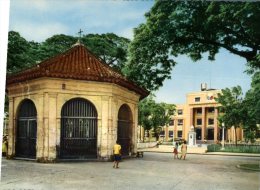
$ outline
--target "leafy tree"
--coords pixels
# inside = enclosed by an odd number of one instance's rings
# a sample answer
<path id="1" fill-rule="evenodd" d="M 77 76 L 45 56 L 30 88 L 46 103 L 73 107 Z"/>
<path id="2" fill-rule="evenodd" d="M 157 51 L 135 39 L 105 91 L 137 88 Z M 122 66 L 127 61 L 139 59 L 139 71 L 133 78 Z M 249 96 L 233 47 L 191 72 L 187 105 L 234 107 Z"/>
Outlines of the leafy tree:
<path id="1" fill-rule="evenodd" d="M 243 106 L 242 90 L 240 86 L 237 86 L 237 87 L 222 89 L 221 93 L 218 93 L 218 96 L 219 97 L 215 98 L 217 102 L 221 104 L 220 109 L 220 114 L 218 119 L 221 123 L 225 123 L 225 127 L 228 128 L 234 127 L 235 133 L 235 142 L 237 146 L 237 134 L 236 129 L 240 127 L 243 122 L 243 116 L 245 112 L 245 110 Z"/>
<path id="2" fill-rule="evenodd" d="M 150 95 L 150 96 L 143 100 L 139 103 L 139 108 L 138 121 L 140 126 L 144 127 L 144 130 L 148 131 L 153 130 L 157 141 L 159 137 L 159 134 L 162 128 L 161 127 L 166 125 L 167 126 L 170 122 L 170 116 L 174 114 L 175 109 L 175 105 L 171 104 L 161 103 L 156 103 L 154 99 L 153 100 L 154 95 Z"/>
<path id="3" fill-rule="evenodd" d="M 51 37 L 47 39 L 42 43 L 40 45 L 37 50 L 39 56 L 37 61 L 41 61 L 43 60 L 51 57 L 64 52 L 72 47 L 72 45 L 76 43 L 77 42 L 77 38 L 72 36 L 61 34 L 57 34 L 59 35 L 54 35 Z"/>
<path id="4" fill-rule="evenodd" d="M 42 61 L 65 51 L 69 49 L 77 42 L 77 38 L 72 36 L 61 34 L 55 35 L 45 40 L 44 42 L 40 43 L 32 41 L 27 41 L 17 32 L 13 31 L 9 32 L 8 53 L 8 72 L 10 73 L 24 69 L 38 63 Z M 84 45 L 88 48 L 103 61 L 112 67 L 121 72 L 124 67 L 125 63 L 127 59 L 127 53 L 128 45 L 130 41 L 126 38 L 120 37 L 112 33 L 105 34 L 90 34 L 83 36 L 81 40 Z"/>
<path id="5" fill-rule="evenodd" d="M 250 142 L 254 142 L 256 135 L 257 131 L 259 130 L 257 126 L 257 124 L 260 124 L 260 72 L 256 72 L 253 77 L 252 79 L 251 88 L 246 94 L 243 107 L 245 111 L 243 117 L 243 124 L 245 133 L 245 137 L 246 139 L 252 141 Z"/>
<path id="6" fill-rule="evenodd" d="M 10 73 L 15 72 L 27 67 L 30 65 L 28 54 L 28 50 L 30 46 L 28 42 L 22 37 L 21 37 L 19 33 L 14 31 L 10 31 L 8 35 L 8 44 L 7 63 L 7 73 Z"/>
<path id="7" fill-rule="evenodd" d="M 122 71 L 127 60 L 127 52 L 130 41 L 129 39 L 122 37 L 120 37 L 112 33 L 108 33 L 106 34 L 90 34 L 83 36 L 82 40 L 83 44 L 87 47 L 94 53 L 102 60 L 110 66 L 118 70 L 118 71 Z"/>
<path id="8" fill-rule="evenodd" d="M 128 65 L 129 70 L 127 74 L 141 85 L 146 87 L 151 90 L 158 89 L 166 78 L 170 78 L 170 71 L 175 64 L 174 57 L 183 54 L 188 55 L 192 60 L 196 61 L 202 58 L 202 53 L 208 53 L 208 59 L 213 61 L 220 48 L 223 48 L 234 54 L 244 58 L 252 68 L 260 69 L 260 57 L 259 53 L 260 49 L 260 2 L 237 2 L 203 1 L 163 1 L 157 0 L 149 12 L 145 14 L 146 19 L 146 23 L 138 26 L 134 31 L 134 39 L 130 47 L 130 51 L 131 59 Z M 144 75 L 135 75 L 140 69 Z"/>

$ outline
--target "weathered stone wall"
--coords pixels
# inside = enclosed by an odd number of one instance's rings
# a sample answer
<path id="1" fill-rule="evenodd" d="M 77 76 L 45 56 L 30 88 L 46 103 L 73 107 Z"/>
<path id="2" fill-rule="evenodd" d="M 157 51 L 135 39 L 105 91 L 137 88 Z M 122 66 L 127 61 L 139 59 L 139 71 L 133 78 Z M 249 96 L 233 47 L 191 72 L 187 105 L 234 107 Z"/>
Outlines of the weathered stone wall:
<path id="1" fill-rule="evenodd" d="M 60 137 L 61 115 L 62 106 L 69 100 L 75 98 L 83 98 L 91 102 L 96 108 L 98 115 L 98 130 L 97 143 L 98 159 L 107 160 L 113 155 L 112 148 L 116 141 L 117 135 L 117 127 L 118 111 L 123 104 L 127 104 L 131 110 L 133 123 L 132 126 L 132 144 L 131 151 L 132 153 L 136 152 L 138 108 L 139 95 L 127 89 L 111 83 L 106 83 L 60 79 L 41 78 L 26 82 L 8 86 L 9 106 L 9 139 L 8 156 L 11 157 L 15 155 L 16 125 L 17 112 L 20 104 L 24 99 L 29 99 L 33 101 L 37 110 L 37 143 L 36 148 L 37 152 L 36 156 L 38 161 L 43 162 L 54 162 L 57 158 L 57 152 L 56 148 L 60 146 Z"/>

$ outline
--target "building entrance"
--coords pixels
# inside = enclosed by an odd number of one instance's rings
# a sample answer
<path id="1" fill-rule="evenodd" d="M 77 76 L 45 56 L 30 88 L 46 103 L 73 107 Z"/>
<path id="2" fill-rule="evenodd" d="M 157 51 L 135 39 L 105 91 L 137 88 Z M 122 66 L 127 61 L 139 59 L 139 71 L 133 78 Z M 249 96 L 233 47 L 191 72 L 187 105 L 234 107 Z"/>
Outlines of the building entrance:
<path id="1" fill-rule="evenodd" d="M 35 159 L 36 157 L 36 149 L 37 129 L 37 121 L 36 123 L 37 113 L 36 108 L 34 104 L 31 100 L 27 99 L 21 103 L 18 113 L 17 127 L 16 146 L 16 157 L 28 158 Z"/>
<path id="2" fill-rule="evenodd" d="M 117 139 L 122 148 L 122 155 L 129 155 L 131 144 L 131 136 L 132 136 L 131 132 L 132 120 L 132 116 L 130 108 L 125 104 L 120 107 L 118 115 L 118 128 Z"/>
<path id="3" fill-rule="evenodd" d="M 61 129 L 60 154 L 60 158 L 65 159 L 78 159 L 97 158 L 97 112 L 94 106 L 89 101 L 79 98 L 78 98 L 67 101 L 62 108 L 61 115 Z"/>
<path id="4" fill-rule="evenodd" d="M 196 140 L 201 140 L 201 128 L 197 128 L 195 129 L 196 133 Z"/>

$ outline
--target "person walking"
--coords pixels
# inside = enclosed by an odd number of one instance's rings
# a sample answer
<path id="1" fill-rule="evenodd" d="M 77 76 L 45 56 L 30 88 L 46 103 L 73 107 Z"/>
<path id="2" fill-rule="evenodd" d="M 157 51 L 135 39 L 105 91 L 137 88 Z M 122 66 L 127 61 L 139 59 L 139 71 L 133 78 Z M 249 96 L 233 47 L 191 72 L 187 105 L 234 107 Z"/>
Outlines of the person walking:
<path id="1" fill-rule="evenodd" d="M 2 148 L 2 155 L 3 157 L 7 156 L 8 142 L 7 136 L 5 136 L 3 137 Z"/>
<path id="2" fill-rule="evenodd" d="M 120 146 L 118 141 L 116 141 L 116 143 L 113 148 L 114 159 L 114 163 L 113 168 L 119 168 L 119 167 L 118 164 L 119 166 L 119 162 L 121 159 L 121 144 Z"/>
<path id="3" fill-rule="evenodd" d="M 178 142 L 176 142 L 174 148 L 173 152 L 174 154 L 174 159 L 176 159 L 176 156 L 178 160 Z"/>
<path id="4" fill-rule="evenodd" d="M 185 140 L 181 147 L 181 155 L 180 159 L 184 158 L 182 159 L 185 160 L 187 151 L 187 145 Z"/>

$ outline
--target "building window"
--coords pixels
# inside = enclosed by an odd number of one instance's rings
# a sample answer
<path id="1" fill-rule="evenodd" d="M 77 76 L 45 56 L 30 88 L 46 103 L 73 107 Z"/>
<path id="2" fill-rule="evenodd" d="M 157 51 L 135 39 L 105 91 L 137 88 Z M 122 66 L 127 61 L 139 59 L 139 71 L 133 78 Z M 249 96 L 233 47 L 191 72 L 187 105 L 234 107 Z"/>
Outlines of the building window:
<path id="1" fill-rule="evenodd" d="M 177 111 L 178 115 L 183 115 L 183 110 L 182 109 L 178 109 Z"/>
<path id="2" fill-rule="evenodd" d="M 214 113 L 214 107 L 209 107 L 208 109 L 208 113 Z"/>
<path id="3" fill-rule="evenodd" d="M 208 131 L 207 138 L 208 136 L 207 140 L 214 140 L 214 129 L 208 129 L 207 133 Z"/>
<path id="4" fill-rule="evenodd" d="M 169 131 L 169 137 L 173 137 L 173 131 Z"/>
<path id="5" fill-rule="evenodd" d="M 184 125 L 183 124 L 183 119 L 178 119 L 178 126 Z"/>
<path id="6" fill-rule="evenodd" d="M 172 126 L 174 125 L 174 120 L 170 120 L 169 125 Z"/>
<path id="7" fill-rule="evenodd" d="M 195 97 L 195 102 L 200 102 L 200 97 Z"/>
<path id="8" fill-rule="evenodd" d="M 214 119 L 210 118 L 208 120 L 208 125 L 214 125 Z"/>
<path id="9" fill-rule="evenodd" d="M 182 138 L 182 131 L 180 129 L 177 133 L 178 138 Z"/>
<path id="10" fill-rule="evenodd" d="M 202 125 L 202 119 L 200 118 L 196 120 L 196 124 L 198 125 Z"/>
<path id="11" fill-rule="evenodd" d="M 202 108 L 198 108 L 197 107 L 196 112 L 198 115 L 202 114 Z"/>

